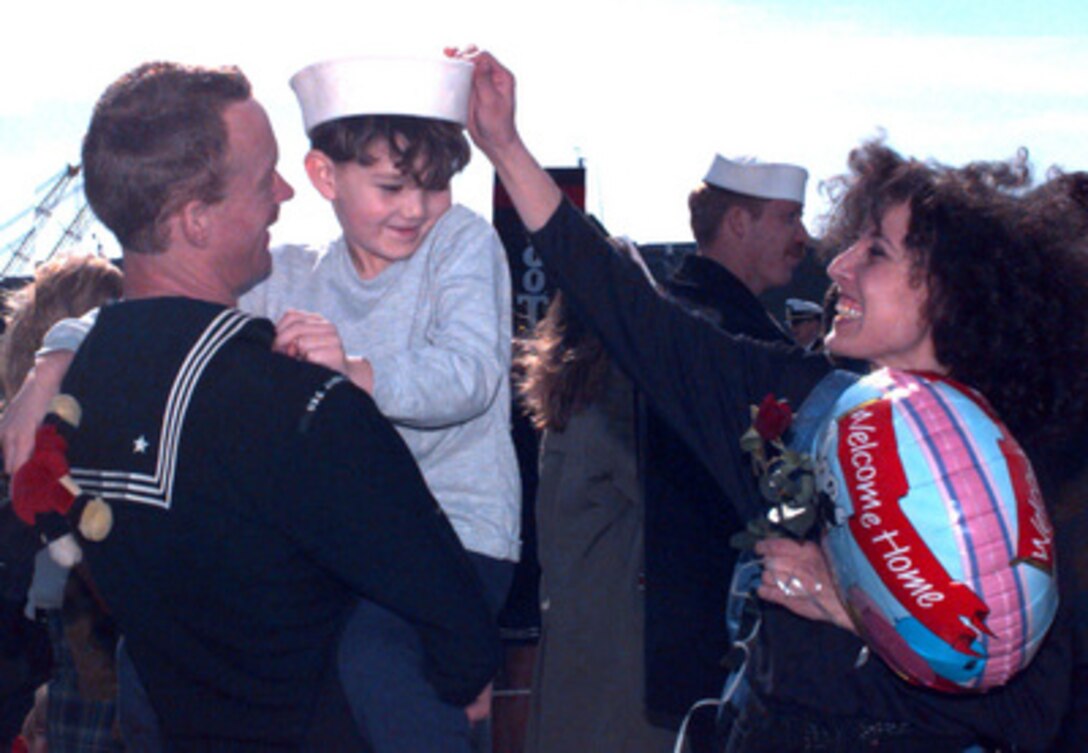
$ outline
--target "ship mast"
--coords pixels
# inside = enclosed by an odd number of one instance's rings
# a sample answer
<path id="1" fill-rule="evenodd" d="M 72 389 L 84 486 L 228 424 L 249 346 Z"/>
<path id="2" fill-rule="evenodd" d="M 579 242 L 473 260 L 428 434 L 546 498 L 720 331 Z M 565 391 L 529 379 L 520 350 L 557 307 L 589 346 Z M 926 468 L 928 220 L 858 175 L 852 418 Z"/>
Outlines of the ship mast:
<path id="1" fill-rule="evenodd" d="M 32 271 L 33 265 L 47 261 L 66 248 L 81 242 L 87 229 L 91 225 L 92 215 L 82 194 L 81 166 L 69 164 L 47 182 L 44 195 L 37 204 L 21 212 L 0 226 L 0 231 L 20 221 L 29 213 L 33 213 L 30 227 L 19 237 L 0 250 L 0 280 L 13 276 L 27 275 Z M 58 237 L 44 256 L 37 252 L 40 242 L 50 242 L 45 231 L 52 223 L 65 222 Z M 75 210 L 70 219 L 63 220 L 59 208 L 68 200 L 75 201 Z"/>

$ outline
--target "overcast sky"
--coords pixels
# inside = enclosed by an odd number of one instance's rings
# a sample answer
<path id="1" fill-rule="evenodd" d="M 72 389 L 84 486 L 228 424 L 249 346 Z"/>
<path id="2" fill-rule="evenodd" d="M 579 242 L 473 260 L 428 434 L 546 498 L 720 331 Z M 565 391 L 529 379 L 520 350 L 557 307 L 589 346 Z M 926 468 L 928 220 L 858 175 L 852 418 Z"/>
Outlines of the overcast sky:
<path id="1" fill-rule="evenodd" d="M 331 212 L 307 183 L 300 164 L 306 147 L 297 106 L 286 81 L 298 68 L 320 59 L 364 52 L 435 53 L 448 44 L 475 43 L 496 53 L 519 78 L 519 121 L 526 140 L 544 164 L 564 166 L 583 160 L 589 175 L 588 207 L 613 230 L 641 242 L 687 241 L 685 195 L 701 178 L 714 153 L 802 163 L 812 174 L 805 217 L 814 231 L 824 207 L 818 183 L 842 170 L 850 147 L 883 132 L 892 146 L 910 155 L 953 163 L 1008 156 L 1027 146 L 1040 175 L 1052 165 L 1088 170 L 1088 4 L 1080 0 L 827 0 L 551 0 L 547 4 L 492 0 L 353 3 L 306 0 L 286 12 L 217 0 L 191 0 L 177 4 L 109 0 L 61 1 L 5 10 L 0 63 L 0 226 L 42 198 L 37 191 L 66 164 L 78 162 L 79 142 L 96 96 L 119 74 L 148 58 L 243 66 L 269 111 L 281 145 L 282 172 L 298 191 L 275 229 L 275 240 L 320 240 L 336 231 Z M 454 185 L 455 199 L 490 217 L 490 169 L 480 154 Z M 17 222 L 0 232 L 0 247 L 21 227 Z"/>

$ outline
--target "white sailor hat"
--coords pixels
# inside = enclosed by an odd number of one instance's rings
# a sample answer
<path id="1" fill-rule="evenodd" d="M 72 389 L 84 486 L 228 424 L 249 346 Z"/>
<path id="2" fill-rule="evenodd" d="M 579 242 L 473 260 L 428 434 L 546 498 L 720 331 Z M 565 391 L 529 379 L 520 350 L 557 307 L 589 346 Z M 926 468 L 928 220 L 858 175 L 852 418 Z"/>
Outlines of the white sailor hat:
<path id="1" fill-rule="evenodd" d="M 788 321 L 797 321 L 822 318 L 823 310 L 821 306 L 814 302 L 802 299 L 794 298 L 788 298 L 785 303 L 786 309 L 786 316 Z"/>
<path id="2" fill-rule="evenodd" d="M 808 173 L 804 168 L 790 164 L 778 163 L 763 163 L 752 160 L 737 161 L 728 159 L 718 154 L 714 159 L 704 179 L 707 184 L 748 196 L 767 199 L 778 199 L 803 203 Z"/>
<path id="3" fill-rule="evenodd" d="M 470 62 L 441 57 L 423 58 L 370 56 L 336 59 L 315 63 L 297 72 L 289 81 L 300 103 L 306 132 L 323 123 L 340 118 L 361 115 L 405 115 L 432 118 L 466 124 L 473 66 Z"/>

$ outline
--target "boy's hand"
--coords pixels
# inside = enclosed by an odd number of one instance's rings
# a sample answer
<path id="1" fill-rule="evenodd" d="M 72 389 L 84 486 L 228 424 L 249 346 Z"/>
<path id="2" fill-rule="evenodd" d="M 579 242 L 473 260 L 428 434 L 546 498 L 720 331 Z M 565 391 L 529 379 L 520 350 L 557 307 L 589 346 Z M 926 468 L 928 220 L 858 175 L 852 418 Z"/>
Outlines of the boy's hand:
<path id="1" fill-rule="evenodd" d="M 289 357 L 317 364 L 344 374 L 358 386 L 368 392 L 373 392 L 373 368 L 365 358 L 350 358 L 346 356 L 337 327 L 319 314 L 289 309 L 277 324 L 273 350 Z"/>
<path id="2" fill-rule="evenodd" d="M 492 693 L 493 683 L 489 683 L 475 700 L 469 705 L 465 707 L 465 712 L 468 718 L 470 725 L 475 724 L 486 719 L 490 716 L 491 710 Z"/>
<path id="3" fill-rule="evenodd" d="M 337 328 L 320 314 L 295 310 L 288 310 L 277 324 L 273 350 L 293 358 L 325 366 L 333 370 L 343 373 L 347 372 L 347 360 Z"/>

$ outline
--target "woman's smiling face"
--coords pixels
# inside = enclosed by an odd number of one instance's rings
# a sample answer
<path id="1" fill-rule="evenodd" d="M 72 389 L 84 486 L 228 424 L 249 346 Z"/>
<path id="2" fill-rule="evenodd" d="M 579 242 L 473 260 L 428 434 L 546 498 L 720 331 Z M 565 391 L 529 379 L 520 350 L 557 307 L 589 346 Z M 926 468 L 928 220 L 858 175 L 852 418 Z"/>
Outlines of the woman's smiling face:
<path id="1" fill-rule="evenodd" d="M 907 248 L 905 242 L 910 220 L 910 207 L 906 201 L 888 209 L 880 219 L 878 226 L 868 229 L 856 243 L 833 260 L 827 271 L 840 290 L 833 328 L 826 341 L 827 346 L 834 355 L 865 360 L 878 366 L 921 371 L 944 372 L 936 357 L 931 328 L 924 311 L 929 292 L 924 275 L 916 267 L 916 254 Z"/>

